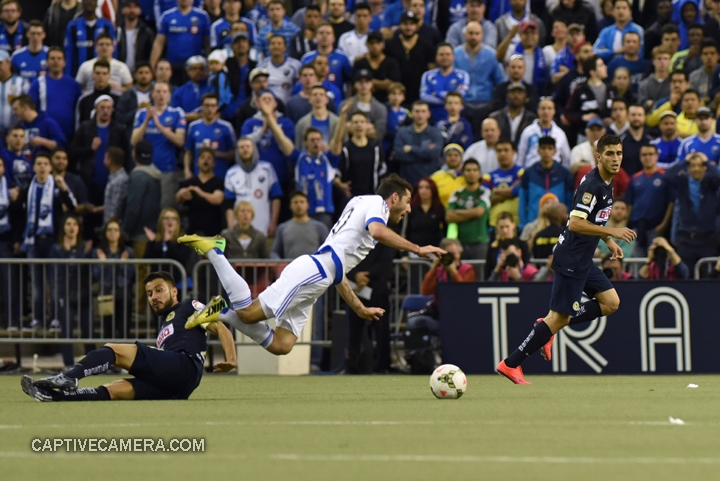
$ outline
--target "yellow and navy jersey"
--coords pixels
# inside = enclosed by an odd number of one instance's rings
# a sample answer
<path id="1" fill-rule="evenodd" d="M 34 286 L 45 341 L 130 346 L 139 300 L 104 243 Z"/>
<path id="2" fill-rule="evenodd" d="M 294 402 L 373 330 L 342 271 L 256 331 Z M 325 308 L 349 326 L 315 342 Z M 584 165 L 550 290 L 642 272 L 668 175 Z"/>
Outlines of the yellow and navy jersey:
<path id="1" fill-rule="evenodd" d="M 192 329 L 185 329 L 185 324 L 189 317 L 204 308 L 204 304 L 196 300 L 189 299 L 178 303 L 174 306 L 166 313 L 160 316 L 161 323 L 159 333 L 156 342 L 156 348 L 172 352 L 183 352 L 201 363 L 204 362 L 204 356 L 207 349 L 207 334 L 205 329 L 199 326 Z"/>
<path id="2" fill-rule="evenodd" d="M 570 217 L 578 217 L 598 226 L 605 226 L 609 218 L 613 201 L 613 181 L 606 183 L 600 175 L 597 167 L 585 175 L 575 192 L 571 206 Z M 554 251 L 553 270 L 569 277 L 584 278 L 593 264 L 593 256 L 600 240 L 599 236 L 589 236 L 571 232 L 566 224 Z"/>

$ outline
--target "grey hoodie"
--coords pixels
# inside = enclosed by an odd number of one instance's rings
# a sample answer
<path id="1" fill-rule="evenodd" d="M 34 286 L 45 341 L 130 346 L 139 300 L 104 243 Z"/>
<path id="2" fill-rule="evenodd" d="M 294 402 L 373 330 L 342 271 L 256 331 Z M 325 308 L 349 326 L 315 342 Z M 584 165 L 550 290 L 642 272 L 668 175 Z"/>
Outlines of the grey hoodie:
<path id="1" fill-rule="evenodd" d="M 155 230 L 160 213 L 161 195 L 160 183 L 161 173 L 156 166 L 152 165 L 137 165 L 130 173 L 122 228 L 124 233 L 129 236 L 132 241 L 137 242 L 148 241 L 144 231 L 144 226 Z"/>

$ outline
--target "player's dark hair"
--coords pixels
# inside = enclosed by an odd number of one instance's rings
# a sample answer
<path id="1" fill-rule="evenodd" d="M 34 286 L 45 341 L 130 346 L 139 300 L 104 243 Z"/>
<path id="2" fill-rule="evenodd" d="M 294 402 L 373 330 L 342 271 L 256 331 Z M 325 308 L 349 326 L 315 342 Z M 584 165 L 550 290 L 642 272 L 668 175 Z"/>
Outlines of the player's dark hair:
<path id="1" fill-rule="evenodd" d="M 691 30 L 695 29 L 696 30 L 703 30 L 704 32 L 704 27 L 702 24 L 695 22 L 691 23 L 690 23 L 687 28 L 688 32 Z"/>
<path id="2" fill-rule="evenodd" d="M 294 198 L 299 196 L 304 198 L 307 200 L 308 200 L 308 196 L 303 191 L 299 190 L 295 189 L 297 190 L 292 191 L 289 196 L 289 200 L 292 201 Z"/>
<path id="3" fill-rule="evenodd" d="M 172 287 L 176 287 L 176 283 L 173 277 L 169 272 L 163 271 L 152 272 L 146 276 L 143 282 L 145 285 L 155 280 L 160 279 L 164 280 L 166 283 Z"/>
<path id="4" fill-rule="evenodd" d="M 275 4 L 275 5 L 279 5 L 283 7 L 283 9 L 286 9 L 285 4 L 280 0 L 272 0 L 268 3 L 267 7 L 269 8 L 269 6 Z"/>
<path id="5" fill-rule="evenodd" d="M 621 98 L 617 98 L 612 100 L 612 105 L 615 105 L 616 103 L 620 103 L 624 105 L 626 110 L 628 109 L 628 102 L 625 100 Z"/>
<path id="6" fill-rule="evenodd" d="M 355 4 L 353 11 L 353 12 L 357 12 L 359 10 L 365 10 L 371 13 L 372 12 L 370 7 L 369 4 L 362 2 L 364 3 L 359 3 Z"/>
<path id="7" fill-rule="evenodd" d="M 113 44 L 114 46 L 114 39 L 111 35 L 106 32 L 102 32 L 96 37 L 95 41 L 96 45 L 98 41 L 102 39 L 109 39 Z"/>
<path id="8" fill-rule="evenodd" d="M 61 223 L 61 227 L 59 230 L 57 240 L 58 244 L 62 247 L 65 236 L 64 228 L 67 221 L 72 218 L 77 222 L 79 228 L 76 237 L 75 242 L 76 240 L 75 246 L 80 246 L 83 242 L 83 221 L 81 216 L 74 212 L 67 212 L 63 217 Z"/>
<path id="9" fill-rule="evenodd" d="M 93 72 L 98 68 L 105 68 L 109 71 L 111 70 L 110 67 L 110 63 L 105 60 L 101 59 L 94 62 L 93 67 Z"/>
<path id="10" fill-rule="evenodd" d="M 668 23 L 662 27 L 662 34 L 679 34 L 679 27 L 676 25 L 672 23 Z"/>
<path id="11" fill-rule="evenodd" d="M 505 211 L 501 211 L 498 215 L 496 222 L 505 219 L 505 220 L 509 220 L 515 223 L 514 217 L 513 217 L 512 213 Z"/>
<path id="12" fill-rule="evenodd" d="M 649 148 L 653 149 L 656 153 L 659 153 L 657 146 L 653 144 L 649 143 L 644 143 L 640 146 L 640 150 L 642 150 L 644 148 Z"/>
<path id="13" fill-rule="evenodd" d="M 107 148 L 106 153 L 107 156 L 110 160 L 113 165 L 121 167 L 124 165 L 125 155 L 125 151 L 121 148 L 112 146 Z"/>
<path id="14" fill-rule="evenodd" d="M 446 94 L 445 101 L 447 101 L 448 97 L 454 97 L 460 99 L 461 103 L 463 102 L 463 98 L 461 94 L 456 91 L 451 91 Z"/>
<path id="15" fill-rule="evenodd" d="M 367 121 L 369 121 L 367 114 L 365 112 L 358 110 L 357 110 L 350 115 L 350 119 L 351 119 L 356 116 L 361 116 Z"/>
<path id="16" fill-rule="evenodd" d="M 514 238 L 510 239 L 504 239 L 499 242 L 498 245 L 499 250 L 505 250 L 511 246 L 515 246 L 518 250 L 522 250 L 519 240 L 517 238 Z"/>
<path id="17" fill-rule="evenodd" d="M 713 48 L 718 52 L 720 52 L 720 47 L 719 49 L 718 44 L 715 39 L 711 38 L 706 38 L 703 42 L 701 46 L 701 52 L 706 48 Z"/>
<path id="18" fill-rule="evenodd" d="M 437 52 L 442 48 L 450 48 L 453 52 L 454 54 L 454 48 L 451 44 L 446 42 L 441 42 L 443 43 L 438 44 L 436 48 L 436 54 L 437 56 Z"/>
<path id="19" fill-rule="evenodd" d="M 469 158 L 465 160 L 464 160 L 462 168 L 463 172 L 464 171 L 466 166 L 470 164 L 475 164 L 482 173 L 479 161 L 474 158 Z"/>
<path id="20" fill-rule="evenodd" d="M 381 182 L 376 191 L 376 194 L 381 196 L 384 200 L 390 197 L 396 192 L 401 198 L 408 193 L 412 194 L 413 188 L 411 184 L 396 174 L 392 174 Z"/>
<path id="21" fill-rule="evenodd" d="M 279 38 L 282 39 L 284 45 L 287 46 L 287 42 L 286 38 L 282 35 L 276 34 L 274 34 L 270 36 L 269 41 L 270 41 L 275 38 Z"/>
<path id="22" fill-rule="evenodd" d="M 509 137 L 503 136 L 502 135 L 496 143 L 496 147 L 501 144 L 509 144 L 514 151 L 515 149 L 512 141 Z"/>
<path id="23" fill-rule="evenodd" d="M 315 133 L 320 134 L 322 137 L 322 134 L 318 129 L 311 127 L 305 131 L 304 137 L 303 137 L 306 142 L 310 134 Z"/>
<path id="24" fill-rule="evenodd" d="M 26 106 L 32 110 L 37 110 L 34 102 L 31 97 L 27 94 L 22 94 L 18 96 L 12 101 L 12 104 L 18 103 L 22 106 Z"/>
<path id="25" fill-rule="evenodd" d="M 597 69 L 597 60 L 601 58 L 598 55 L 594 55 L 589 58 L 583 61 L 582 64 L 583 71 L 586 75 L 590 75 L 591 70 L 592 71 L 596 71 Z"/>
<path id="26" fill-rule="evenodd" d="M 31 20 L 28 25 L 28 30 L 31 28 L 43 28 L 44 30 L 44 26 L 43 24 L 40 20 L 34 19 L 35 20 Z"/>
<path id="27" fill-rule="evenodd" d="M 315 11 L 319 13 L 319 14 L 323 14 L 322 13 L 320 6 L 316 4 L 313 4 L 306 7 L 306 14 L 308 10 L 309 11 Z"/>
<path id="28" fill-rule="evenodd" d="M 202 148 L 198 150 L 198 158 L 204 153 L 210 153 L 214 160 L 215 158 L 215 151 L 210 147 L 202 147 Z"/>
<path id="29" fill-rule="evenodd" d="M 207 99 L 214 99 L 219 102 L 219 98 L 218 95 L 213 92 L 208 92 L 203 95 L 201 99 L 201 104 Z"/>
<path id="30" fill-rule="evenodd" d="M 622 144 L 621 139 L 617 136 L 613 134 L 607 134 L 602 137 L 599 140 L 596 148 L 598 153 L 601 154 L 604 152 L 607 146 L 614 145 Z"/>
<path id="31" fill-rule="evenodd" d="M 687 94 L 691 94 L 697 96 L 699 100 L 700 96 L 699 93 L 697 90 L 690 88 L 689 88 L 683 93 L 682 97 L 684 98 Z"/>
<path id="32" fill-rule="evenodd" d="M 65 53 L 63 48 L 59 46 L 50 46 L 48 50 L 48 57 L 51 52 L 60 52 L 63 56 L 64 59 L 65 57 Z"/>
<path id="33" fill-rule="evenodd" d="M 153 75 L 154 77 L 154 72 L 150 63 L 145 61 L 141 62 L 139 62 L 135 67 L 135 72 L 136 72 L 141 68 L 149 68 L 151 72 Z"/>
<path id="34" fill-rule="evenodd" d="M 684 70 L 680 69 L 675 69 L 677 70 L 673 70 L 670 75 L 671 81 L 672 79 L 672 77 L 678 75 L 682 75 L 685 81 L 689 80 L 688 79 L 688 76 L 686 72 Z"/>
<path id="35" fill-rule="evenodd" d="M 39 152 L 34 156 L 33 161 L 33 165 L 34 165 L 38 158 L 46 158 L 51 164 L 51 153 L 46 150 L 44 150 Z"/>

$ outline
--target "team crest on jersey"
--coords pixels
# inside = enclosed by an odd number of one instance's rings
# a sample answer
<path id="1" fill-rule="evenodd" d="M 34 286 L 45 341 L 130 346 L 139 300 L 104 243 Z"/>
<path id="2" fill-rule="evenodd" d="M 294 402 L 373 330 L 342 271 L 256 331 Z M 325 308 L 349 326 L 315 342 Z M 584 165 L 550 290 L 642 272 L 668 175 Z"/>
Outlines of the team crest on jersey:
<path id="1" fill-rule="evenodd" d="M 580 305 L 578 301 L 575 301 L 572 307 L 575 312 L 579 311 L 580 307 Z"/>
<path id="2" fill-rule="evenodd" d="M 221 134 L 221 130 L 219 128 L 215 128 L 217 129 L 214 129 L 214 135 L 216 136 L 220 136 Z"/>
<path id="3" fill-rule="evenodd" d="M 170 123 L 172 122 L 173 118 L 170 116 L 166 116 L 168 117 L 165 117 L 164 121 L 169 124 Z"/>
<path id="4" fill-rule="evenodd" d="M 606 222 L 609 218 L 612 207 L 606 207 L 598 212 L 596 216 L 596 222 Z"/>
<path id="5" fill-rule="evenodd" d="M 587 205 L 588 203 L 589 205 L 592 200 L 592 194 L 587 192 L 583 194 L 582 199 L 582 203 Z"/>
<path id="6" fill-rule="evenodd" d="M 204 304 L 199 301 L 195 300 L 193 300 L 192 303 L 193 308 L 197 311 L 201 311 L 205 306 Z"/>
<path id="7" fill-rule="evenodd" d="M 662 180 L 660 178 L 656 178 L 653 182 L 653 185 L 656 187 L 660 187 L 662 183 Z"/>
<path id="8" fill-rule="evenodd" d="M 258 199 L 261 199 L 263 196 L 263 191 L 260 189 L 256 189 L 254 192 L 254 197 Z"/>
<path id="9" fill-rule="evenodd" d="M 263 183 L 266 179 L 266 177 L 264 176 L 262 176 L 258 178 L 258 182 Z"/>
<path id="10" fill-rule="evenodd" d="M 167 322 L 171 322 L 175 317 L 175 311 L 173 311 L 167 316 L 166 321 Z"/>

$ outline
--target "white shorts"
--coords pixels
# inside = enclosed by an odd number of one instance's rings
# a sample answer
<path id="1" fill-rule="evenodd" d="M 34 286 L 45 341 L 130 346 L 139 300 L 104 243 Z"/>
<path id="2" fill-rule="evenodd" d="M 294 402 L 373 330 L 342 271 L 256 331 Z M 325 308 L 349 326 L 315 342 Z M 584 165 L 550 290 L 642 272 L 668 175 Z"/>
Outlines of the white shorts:
<path id="1" fill-rule="evenodd" d="M 305 255 L 296 259 L 285 268 L 277 281 L 272 284 L 260 294 L 258 298 L 266 314 L 272 313 L 276 320 L 276 327 L 281 327 L 292 332 L 295 336 L 299 338 L 310 314 L 310 309 L 316 301 L 333 284 L 333 264 L 327 265 L 325 257 L 329 258 L 329 255 L 319 255 L 314 258 L 325 267 L 321 270 L 311 256 Z"/>

